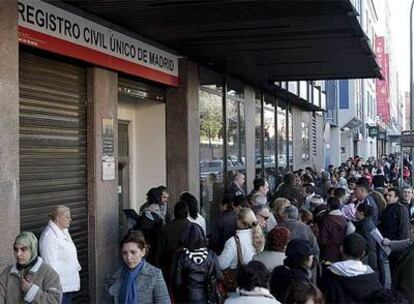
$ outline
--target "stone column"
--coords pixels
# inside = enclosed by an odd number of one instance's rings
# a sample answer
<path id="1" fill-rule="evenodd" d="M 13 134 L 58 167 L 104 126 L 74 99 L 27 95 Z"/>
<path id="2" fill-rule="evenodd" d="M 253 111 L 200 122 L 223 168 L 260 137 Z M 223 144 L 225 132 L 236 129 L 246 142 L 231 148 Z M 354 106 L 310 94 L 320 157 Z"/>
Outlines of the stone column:
<path id="1" fill-rule="evenodd" d="M 19 53 L 17 23 L 18 17 L 17 6 L 18 0 L 10 0 L 8 1 L 0 1 L 0 33 L 1 39 L 0 50 L 0 147 L 0 222 L 2 227 L 0 230 L 0 271 L 6 266 L 10 265 L 14 260 L 12 247 L 14 239 L 20 230 L 19 186 L 19 80 L 18 76 L 19 66 Z"/>
<path id="2" fill-rule="evenodd" d="M 88 72 L 88 193 L 89 215 L 89 277 L 90 303 L 111 303 L 112 299 L 108 295 L 104 281 L 115 271 L 119 260 L 118 240 L 119 222 L 118 196 L 117 191 L 118 180 L 117 173 L 117 105 L 118 79 L 116 73 L 100 68 L 90 68 Z M 115 167 L 115 180 L 104 180 L 102 176 L 102 163 L 103 149 L 102 126 L 102 119 L 113 119 Z"/>
<path id="3" fill-rule="evenodd" d="M 245 129 L 246 151 L 246 179 L 247 193 L 250 193 L 253 189 L 253 181 L 255 177 L 256 173 L 256 169 L 255 164 L 256 163 L 255 156 L 255 150 L 256 146 L 255 139 L 255 117 L 256 113 L 255 100 L 255 89 L 249 86 L 245 86 Z"/>
<path id="4" fill-rule="evenodd" d="M 199 131 L 200 127 L 199 114 L 199 85 L 198 66 L 194 63 L 185 59 L 180 59 L 179 66 L 179 79 L 180 83 L 178 88 L 169 88 L 167 91 L 167 134 L 166 138 L 167 142 L 167 185 L 170 192 L 171 202 L 176 202 L 179 194 L 183 191 L 190 191 L 198 200 L 200 195 L 199 168 L 199 142 L 200 138 Z"/>

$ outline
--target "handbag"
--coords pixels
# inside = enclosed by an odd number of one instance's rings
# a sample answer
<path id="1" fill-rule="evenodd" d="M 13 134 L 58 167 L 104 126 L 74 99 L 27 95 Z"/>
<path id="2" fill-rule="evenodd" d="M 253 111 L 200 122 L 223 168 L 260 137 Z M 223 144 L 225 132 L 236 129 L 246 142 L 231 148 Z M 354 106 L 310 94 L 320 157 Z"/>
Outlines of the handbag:
<path id="1" fill-rule="evenodd" d="M 237 276 L 238 268 L 243 264 L 242 257 L 242 253 L 241 249 L 240 240 L 238 236 L 236 236 L 238 235 L 234 236 L 236 244 L 237 252 L 237 268 L 235 269 L 231 269 L 229 268 L 223 271 L 223 281 L 224 289 L 225 289 L 227 293 L 235 291 L 237 287 Z"/>
<path id="2" fill-rule="evenodd" d="M 214 267 L 215 263 L 213 261 L 210 266 L 208 274 L 207 287 L 207 303 L 210 304 L 223 304 L 225 300 L 225 292 L 222 285 L 221 281 L 217 278 L 214 271 Z"/>

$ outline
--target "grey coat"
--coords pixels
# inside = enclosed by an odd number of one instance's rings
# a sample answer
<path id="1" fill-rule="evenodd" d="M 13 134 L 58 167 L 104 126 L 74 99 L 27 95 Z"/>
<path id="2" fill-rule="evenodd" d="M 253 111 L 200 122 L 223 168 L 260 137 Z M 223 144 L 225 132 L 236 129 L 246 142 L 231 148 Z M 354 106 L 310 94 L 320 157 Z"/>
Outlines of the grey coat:
<path id="1" fill-rule="evenodd" d="M 40 256 L 37 261 L 27 272 L 25 276 L 27 278 L 32 282 L 32 286 L 27 293 L 22 293 L 20 289 L 20 283 L 23 272 L 18 270 L 15 264 L 5 269 L 0 275 L 0 304 L 6 304 L 10 303 L 17 304 L 21 303 L 44 304 L 57 304 L 61 303 L 62 294 L 62 290 L 58 274 L 48 265 L 44 263 Z"/>
<path id="2" fill-rule="evenodd" d="M 130 303 L 133 304 L 170 304 L 171 302 L 167 287 L 161 271 L 161 270 L 153 266 L 146 261 L 137 279 L 138 300 L 137 303 Z M 120 267 L 113 276 L 114 284 L 110 287 L 109 292 L 115 298 L 115 304 L 119 303 L 119 294 L 121 286 L 122 280 L 122 267 Z"/>

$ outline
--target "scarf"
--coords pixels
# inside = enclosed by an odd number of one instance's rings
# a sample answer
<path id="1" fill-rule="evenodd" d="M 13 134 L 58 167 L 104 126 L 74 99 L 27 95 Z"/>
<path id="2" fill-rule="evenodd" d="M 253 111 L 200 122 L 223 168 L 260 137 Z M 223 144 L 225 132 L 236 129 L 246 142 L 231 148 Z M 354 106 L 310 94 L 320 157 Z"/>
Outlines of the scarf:
<path id="1" fill-rule="evenodd" d="M 36 263 L 38 256 L 38 242 L 36 236 L 31 232 L 22 232 L 21 234 L 16 237 L 14 244 L 18 244 L 23 246 L 27 248 L 30 252 L 30 257 L 27 263 L 23 265 L 18 264 L 16 265 L 18 270 L 25 269 L 26 269 L 32 266 Z"/>
<path id="2" fill-rule="evenodd" d="M 141 271 L 145 263 L 144 259 L 133 269 L 129 269 L 125 264 L 122 273 L 122 277 L 123 277 L 120 289 L 119 302 L 122 304 L 127 304 L 138 303 L 138 292 L 136 282 L 137 278 Z"/>

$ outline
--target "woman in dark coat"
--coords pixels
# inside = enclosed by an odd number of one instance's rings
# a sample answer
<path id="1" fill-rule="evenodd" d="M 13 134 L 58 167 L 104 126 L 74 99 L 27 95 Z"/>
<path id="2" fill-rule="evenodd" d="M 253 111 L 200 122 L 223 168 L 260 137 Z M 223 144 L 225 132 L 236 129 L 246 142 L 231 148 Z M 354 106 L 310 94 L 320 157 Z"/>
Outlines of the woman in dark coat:
<path id="1" fill-rule="evenodd" d="M 366 250 L 365 257 L 361 260 L 370 266 L 374 270 L 378 270 L 377 255 L 377 245 L 375 240 L 371 234 L 372 230 L 377 229 L 371 218 L 373 212 L 372 207 L 366 203 L 361 203 L 357 208 L 356 216 L 358 221 L 354 222 L 356 228 L 355 232 L 361 235 L 365 240 L 367 244 L 367 248 Z"/>
<path id="2" fill-rule="evenodd" d="M 288 244 L 286 250 L 286 258 L 283 266 L 279 266 L 274 269 L 271 275 L 270 282 L 270 292 L 280 302 L 284 301 L 288 289 L 293 283 L 298 284 L 307 283 L 311 283 L 311 269 L 313 268 L 315 251 L 312 247 L 309 242 L 299 239 L 293 239 Z"/>
<path id="3" fill-rule="evenodd" d="M 191 224 L 181 236 L 181 249 L 176 253 L 173 271 L 173 279 L 174 285 L 173 287 L 175 303 L 183 303 L 208 304 L 208 297 L 207 288 L 211 278 L 222 279 L 222 274 L 219 268 L 217 257 L 215 253 L 206 247 L 206 240 L 202 229 L 196 224 Z"/>

